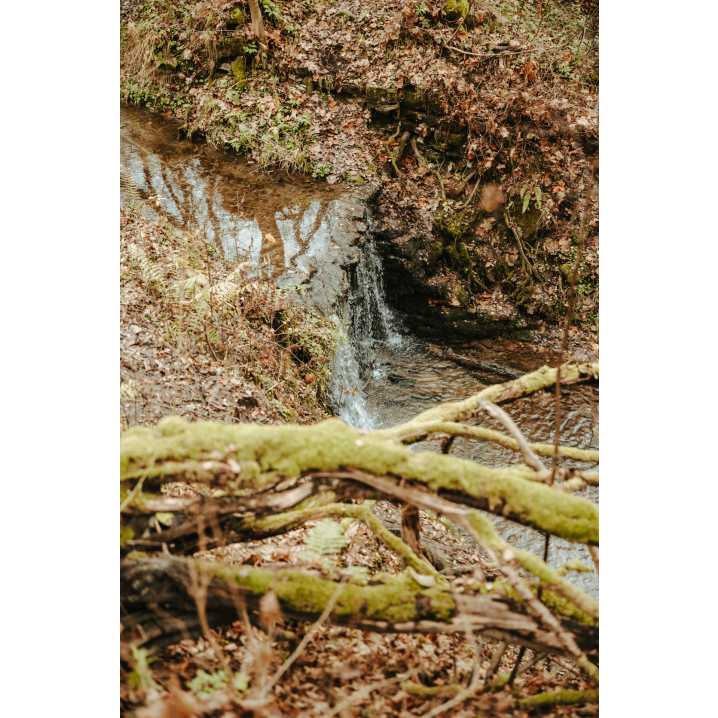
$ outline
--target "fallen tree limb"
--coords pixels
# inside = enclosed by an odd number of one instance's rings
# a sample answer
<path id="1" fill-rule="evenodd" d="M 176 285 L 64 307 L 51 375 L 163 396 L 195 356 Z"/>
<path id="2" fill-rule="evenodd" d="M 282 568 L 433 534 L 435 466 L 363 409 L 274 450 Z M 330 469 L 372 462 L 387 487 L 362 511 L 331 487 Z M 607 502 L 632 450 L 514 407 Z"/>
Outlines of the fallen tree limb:
<path id="1" fill-rule="evenodd" d="M 520 447 L 516 440 L 498 431 L 461 423 L 437 421 L 415 426 L 413 433 L 403 436 L 394 436 L 405 445 L 409 445 L 438 433 L 459 437 L 496 442 L 504 447 L 518 451 Z M 587 462 L 599 462 L 599 450 L 586 450 L 573 447 L 559 446 L 559 456 Z M 554 446 L 550 444 L 529 443 L 528 445 L 535 453 L 546 456 L 552 456 L 554 452 Z M 393 436 L 395 430 L 389 430 Z"/>
<path id="2" fill-rule="evenodd" d="M 192 590 L 191 567 L 202 576 L 206 585 L 205 607 L 208 625 L 213 628 L 231 623 L 238 619 L 233 590 L 240 590 L 252 621 L 259 621 L 259 601 L 267 592 L 274 590 L 285 619 L 313 622 L 321 615 L 337 589 L 337 582 L 320 576 L 318 572 L 285 569 L 271 570 L 246 566 L 230 567 L 221 563 L 166 556 L 138 561 L 123 561 L 120 570 L 122 640 L 133 645 L 159 648 L 174 644 L 183 638 L 200 636 L 202 631 Z M 521 611 L 519 604 L 503 596 L 454 594 L 438 585 L 426 589 L 405 573 L 397 576 L 377 574 L 368 585 L 346 583 L 327 619 L 329 623 L 380 632 L 447 633 L 464 632 L 467 625 L 476 633 L 541 651 L 564 654 L 564 648 L 558 636 Z M 598 629 L 569 621 L 562 621 L 565 630 L 570 630 L 583 650 L 593 653 L 598 650 Z"/>
<path id="3" fill-rule="evenodd" d="M 508 551 L 521 565 L 532 573 L 551 589 L 571 602 L 593 620 L 598 620 L 598 604 L 579 589 L 566 581 L 555 571 L 533 553 L 509 546 L 497 533 L 491 521 L 478 511 L 463 509 L 451 502 L 432 494 L 405 486 L 399 485 L 389 480 L 354 471 L 350 474 L 360 481 L 376 488 L 384 494 L 444 516 L 463 526 L 491 553 L 502 556 Z M 499 567 L 506 562 L 497 559 Z"/>
<path id="4" fill-rule="evenodd" d="M 129 494 L 131 481 L 143 479 L 145 488 L 171 481 L 204 482 L 229 493 L 251 489 L 269 488 L 289 479 L 335 471 L 345 465 L 376 476 L 396 476 L 474 507 L 493 512 L 520 523 L 572 541 L 598 545 L 598 507 L 585 498 L 555 491 L 540 483 L 526 480 L 526 467 L 487 468 L 457 457 L 426 452 L 416 454 L 393 439 L 384 438 L 381 431 L 363 435 L 335 418 L 313 426 L 286 426 L 228 425 L 206 422 L 190 423 L 176 417 L 169 417 L 159 422 L 156 429 L 137 427 L 126 432 L 121 441 L 121 480 Z M 335 491 L 337 486 L 316 487 L 311 490 Z M 404 430 L 414 429 L 410 423 L 403 425 Z"/>
<path id="5" fill-rule="evenodd" d="M 408 422 L 389 430 L 393 435 L 397 432 L 407 433 L 414 425 L 430 421 L 460 421 L 472 416 L 479 407 L 479 401 L 486 400 L 498 404 L 517 399 L 537 391 L 551 387 L 556 383 L 557 369 L 545 366 L 535 371 L 524 375 L 514 380 L 489 386 L 465 400 L 439 405 L 421 413 Z M 599 362 L 591 364 L 580 364 L 564 363 L 561 368 L 561 385 L 597 380 L 599 376 Z"/>

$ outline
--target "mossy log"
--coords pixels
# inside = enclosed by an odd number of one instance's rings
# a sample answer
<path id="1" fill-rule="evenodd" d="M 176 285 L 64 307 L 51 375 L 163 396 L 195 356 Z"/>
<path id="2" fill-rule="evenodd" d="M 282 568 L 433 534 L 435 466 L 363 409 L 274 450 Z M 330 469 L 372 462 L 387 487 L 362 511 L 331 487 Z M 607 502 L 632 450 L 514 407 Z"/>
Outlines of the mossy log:
<path id="1" fill-rule="evenodd" d="M 286 480 L 297 479 L 315 472 L 332 472 L 348 466 L 378 476 L 394 476 L 470 506 L 498 514 L 522 524 L 571 541 L 599 545 L 599 522 L 597 506 L 585 498 L 559 492 L 538 482 L 527 480 L 525 467 L 488 468 L 460 458 L 427 452 L 414 453 L 397 441 L 374 434 L 363 434 L 334 418 L 313 426 L 287 426 L 227 425 L 209 422 L 189 423 L 175 416 L 160 420 L 155 430 L 137 427 L 126 432 L 121 442 L 121 479 L 127 489 L 141 478 L 145 489 L 172 481 L 193 481 L 206 483 L 228 493 L 267 488 Z M 313 490 L 337 490 L 338 486 L 316 485 Z"/>
<path id="2" fill-rule="evenodd" d="M 285 619 L 313 621 L 321 614 L 337 588 L 337 582 L 323 576 L 316 570 L 254 568 L 248 566 L 230 567 L 221 563 L 165 556 L 138 561 L 121 562 L 121 640 L 132 644 L 160 648 L 201 635 L 196 596 L 201 591 L 200 603 L 204 603 L 208 625 L 213 628 L 232 623 L 240 618 L 242 602 L 247 609 L 251 621 L 259 622 L 259 601 L 267 592 L 274 591 Z M 449 633 L 465 632 L 469 627 L 474 633 L 552 653 L 563 653 L 563 646 L 558 636 L 543 627 L 532 617 L 524 613 L 519 603 L 505 597 L 455 594 L 439 584 L 424 588 L 407 573 L 396 576 L 381 573 L 374 576 L 364 585 L 350 582 L 345 585 L 328 619 L 329 623 L 380 632 Z M 576 641 L 587 654 L 598 654 L 598 632 L 596 628 L 564 620 L 562 625 L 575 636 Z"/>
<path id="3" fill-rule="evenodd" d="M 428 452 L 413 453 L 398 439 L 424 429 L 429 421 L 454 421 L 471 415 L 484 399 L 495 402 L 520 396 L 555 383 L 556 370 L 546 368 L 507 383 L 489 387 L 466 400 L 433 408 L 411 421 L 387 431 L 361 432 L 334 418 L 313 426 L 288 426 L 227 425 L 204 422 L 191 424 L 177 417 L 166 417 L 153 429 L 138 426 L 126 432 L 121 441 L 121 480 L 126 494 L 137 489 L 137 481 L 142 479 L 144 492 L 169 481 L 195 481 L 209 484 L 222 495 L 234 496 L 266 489 L 316 473 L 336 472 L 348 467 L 377 476 L 393 477 L 464 504 L 500 515 L 522 524 L 568 540 L 593 545 L 599 545 L 598 506 L 584 498 L 560 492 L 531 479 L 523 465 L 490 469 L 460 458 Z M 336 479 L 330 485 L 317 481 L 310 491 L 342 491 L 345 498 L 380 498 L 380 494 L 368 497 L 365 491 Z M 564 384 L 598 374 L 598 365 L 564 365 Z M 134 502 L 141 508 L 144 495 L 139 491 Z"/>

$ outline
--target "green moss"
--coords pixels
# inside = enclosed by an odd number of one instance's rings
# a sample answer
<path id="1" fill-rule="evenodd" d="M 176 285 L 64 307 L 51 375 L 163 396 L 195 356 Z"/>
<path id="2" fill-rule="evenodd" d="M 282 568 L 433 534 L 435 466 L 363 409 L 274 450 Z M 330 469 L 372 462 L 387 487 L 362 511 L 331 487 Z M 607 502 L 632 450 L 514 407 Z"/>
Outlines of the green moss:
<path id="1" fill-rule="evenodd" d="M 523 710 L 530 710 L 534 708 L 544 709 L 559 705 L 580 705 L 588 703 L 597 703 L 599 700 L 599 693 L 598 689 L 581 691 L 575 690 L 567 690 L 543 693 L 532 696 L 518 701 L 518 707 Z"/>
<path id="2" fill-rule="evenodd" d="M 227 21 L 227 26 L 238 26 L 240 27 L 244 25 L 246 20 L 245 14 L 240 8 L 235 8 L 230 12 L 229 17 Z"/>
<path id="3" fill-rule="evenodd" d="M 346 179 L 349 184 L 356 186 L 361 186 L 365 184 L 365 180 L 359 175 L 351 173 L 348 173 Z"/>
<path id="4" fill-rule="evenodd" d="M 394 88 L 385 88 L 377 86 L 366 85 L 366 98 L 368 107 L 385 113 L 395 110 L 399 108 L 398 91 Z"/>
<path id="5" fill-rule="evenodd" d="M 364 586 L 351 583 L 346 584 L 339 597 L 332 612 L 335 619 L 386 621 L 393 624 L 420 620 L 425 616 L 431 616 L 435 620 L 450 621 L 455 613 L 455 603 L 450 594 L 438 586 L 424 591 L 407 575 L 378 574 L 372 578 L 373 585 Z M 225 580 L 231 580 L 259 597 L 273 588 L 281 605 L 287 609 L 310 614 L 320 614 L 338 587 L 335 582 L 312 575 L 301 574 L 291 570 L 275 572 L 263 569 L 244 566 L 238 569 L 216 564 L 202 564 L 204 569 Z M 422 608 L 427 598 L 432 610 L 428 613 Z"/>
<path id="6" fill-rule="evenodd" d="M 120 533 L 120 547 L 125 548 L 128 541 L 134 539 L 135 533 L 133 529 L 129 527 L 122 527 Z"/>
<path id="7" fill-rule="evenodd" d="M 444 9 L 446 17 L 450 20 L 455 21 L 466 17 L 469 11 L 470 7 L 468 0 L 448 0 Z"/>
<path id="8" fill-rule="evenodd" d="M 598 509 L 591 501 L 571 494 L 559 494 L 543 484 L 529 482 L 510 468 L 487 468 L 466 460 L 427 452 L 415 454 L 403 445 L 387 442 L 379 432 L 364 436 L 337 419 L 331 419 L 314 426 L 285 426 L 229 425 L 200 422 L 188 425 L 183 432 L 166 437 L 128 431 L 121 440 L 121 480 L 147 475 L 147 481 L 156 483 L 173 479 L 211 483 L 221 466 L 216 457 L 233 458 L 240 463 L 241 471 L 235 482 L 238 487 L 261 486 L 279 476 L 293 478 L 309 471 L 327 471 L 343 466 L 355 466 L 377 475 L 399 475 L 418 480 L 431 490 L 457 491 L 474 497 L 478 506 L 564 538 L 598 545 Z M 433 409 L 441 415 L 423 420 L 443 419 L 442 413 L 452 404 Z M 521 378 L 528 383 L 538 380 L 529 376 Z"/>
<path id="9" fill-rule="evenodd" d="M 586 613 L 578 608 L 572 603 L 561 596 L 552 591 L 545 589 L 542 594 L 542 602 L 546 605 L 554 612 L 581 623 L 589 625 L 596 625 L 593 619 Z"/>
<path id="10" fill-rule="evenodd" d="M 247 84 L 245 75 L 246 71 L 246 61 L 244 55 L 239 55 L 231 66 L 231 71 L 236 81 L 236 86 L 243 90 L 246 89 Z"/>

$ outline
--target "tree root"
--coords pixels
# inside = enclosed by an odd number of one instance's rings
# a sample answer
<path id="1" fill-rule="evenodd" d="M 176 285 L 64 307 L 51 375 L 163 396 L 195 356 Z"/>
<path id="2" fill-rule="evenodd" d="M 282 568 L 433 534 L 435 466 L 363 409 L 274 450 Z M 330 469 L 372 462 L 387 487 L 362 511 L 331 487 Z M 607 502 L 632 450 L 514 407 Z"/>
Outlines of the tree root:
<path id="1" fill-rule="evenodd" d="M 504 221 L 507 227 L 512 233 L 515 239 L 522 261 L 527 269 L 527 273 L 536 278 L 537 281 L 541 282 L 541 277 L 528 259 L 525 253 L 523 244 L 519 230 L 515 226 L 514 222 L 510 221 L 507 213 L 504 211 Z"/>
<path id="2" fill-rule="evenodd" d="M 418 150 L 416 143 L 416 138 L 412 136 L 411 143 L 412 149 L 418 163 L 431 171 L 437 178 L 439 184 L 442 200 L 446 201 L 446 194 L 442 177 L 436 169 L 429 167 L 426 161 Z"/>

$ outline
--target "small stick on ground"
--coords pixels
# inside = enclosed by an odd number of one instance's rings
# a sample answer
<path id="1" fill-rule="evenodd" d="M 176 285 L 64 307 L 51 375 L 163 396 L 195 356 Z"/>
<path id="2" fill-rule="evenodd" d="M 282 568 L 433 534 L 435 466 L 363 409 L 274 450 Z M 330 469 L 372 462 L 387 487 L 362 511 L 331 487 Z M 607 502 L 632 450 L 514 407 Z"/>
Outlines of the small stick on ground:
<path id="1" fill-rule="evenodd" d="M 520 664 L 523 659 L 526 650 L 526 646 L 521 646 L 518 656 L 515 663 L 508 680 L 508 685 L 511 686 L 516 678 Z"/>
<path id="2" fill-rule="evenodd" d="M 520 233 L 512 221 L 510 221 L 506 212 L 504 214 L 504 220 L 506 225 L 511 231 L 515 239 L 521 258 L 531 275 L 536 278 L 537 281 L 541 281 L 541 277 L 528 259 L 525 253 L 523 244 Z"/>

